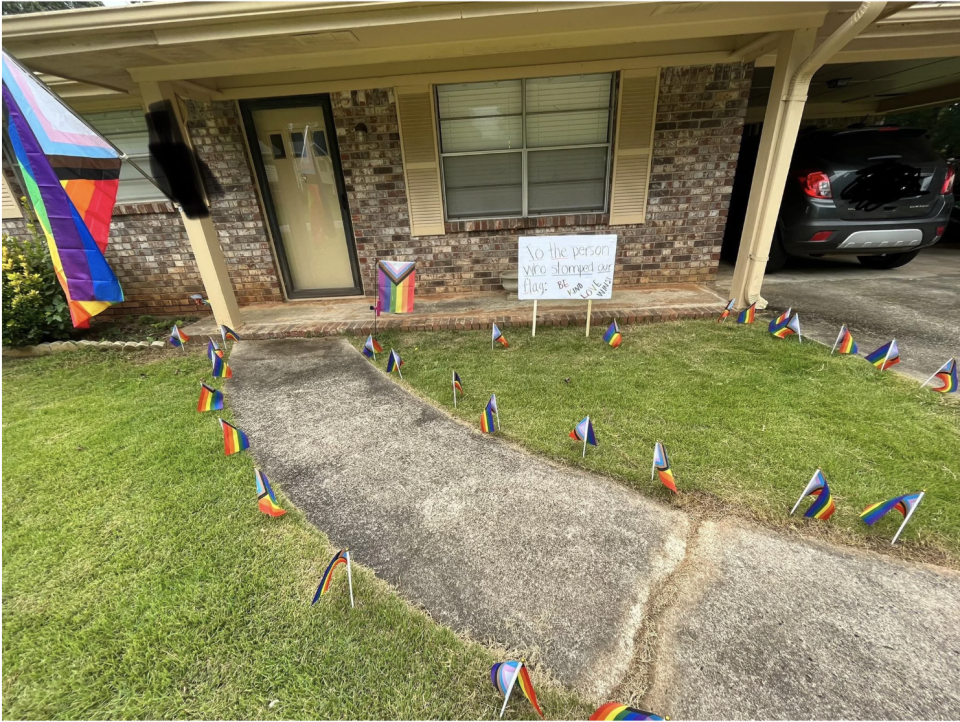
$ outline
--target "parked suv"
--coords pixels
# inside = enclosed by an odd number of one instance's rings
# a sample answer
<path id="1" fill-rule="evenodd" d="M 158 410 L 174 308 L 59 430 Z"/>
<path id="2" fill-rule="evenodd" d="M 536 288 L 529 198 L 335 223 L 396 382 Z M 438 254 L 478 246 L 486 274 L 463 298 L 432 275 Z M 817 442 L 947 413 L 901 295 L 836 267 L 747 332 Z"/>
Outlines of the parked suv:
<path id="1" fill-rule="evenodd" d="M 852 254 L 869 268 L 886 269 L 902 266 L 917 256 L 920 250 L 938 242 L 946 230 L 953 205 L 954 169 L 934 151 L 923 130 L 885 126 L 802 132 L 797 140 L 766 270 L 775 271 L 785 264 L 789 256 L 821 256 L 827 254 Z M 732 233 L 738 244 L 745 208 L 731 208 Z M 749 165 L 755 164 L 758 137 L 744 139 L 745 159 Z M 732 206 L 742 194 L 742 186 L 732 200 Z M 753 169 L 746 175 L 749 184 Z"/>

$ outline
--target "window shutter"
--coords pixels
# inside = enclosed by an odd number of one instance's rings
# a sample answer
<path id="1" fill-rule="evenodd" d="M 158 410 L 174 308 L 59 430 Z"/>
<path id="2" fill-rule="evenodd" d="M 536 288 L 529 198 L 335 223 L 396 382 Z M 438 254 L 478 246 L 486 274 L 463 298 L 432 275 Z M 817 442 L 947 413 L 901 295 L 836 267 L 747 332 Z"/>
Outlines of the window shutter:
<path id="1" fill-rule="evenodd" d="M 404 171 L 412 236 L 438 235 L 445 233 L 441 183 L 438 156 L 433 94 L 430 86 L 397 87 L 397 103 Z"/>
<path id="2" fill-rule="evenodd" d="M 2 185 L 2 219 L 17 219 L 22 217 L 22 211 L 18 201 L 14 196 L 8 184 L 6 177 L 4 175 Z"/>
<path id="3" fill-rule="evenodd" d="M 621 73 L 618 103 L 618 113 L 611 193 L 610 225 L 635 224 L 644 224 L 647 204 L 659 81 L 659 69 L 647 70 L 628 70 Z"/>

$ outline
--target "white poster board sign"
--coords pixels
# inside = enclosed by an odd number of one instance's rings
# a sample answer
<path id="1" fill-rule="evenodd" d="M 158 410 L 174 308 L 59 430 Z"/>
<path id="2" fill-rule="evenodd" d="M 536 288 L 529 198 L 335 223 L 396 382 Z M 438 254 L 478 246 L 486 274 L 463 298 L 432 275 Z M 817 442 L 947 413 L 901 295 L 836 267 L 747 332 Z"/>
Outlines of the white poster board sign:
<path id="1" fill-rule="evenodd" d="M 524 300 L 575 300 L 611 299 L 612 294 L 617 235 L 585 235 L 520 237 L 518 253 L 518 298 Z"/>

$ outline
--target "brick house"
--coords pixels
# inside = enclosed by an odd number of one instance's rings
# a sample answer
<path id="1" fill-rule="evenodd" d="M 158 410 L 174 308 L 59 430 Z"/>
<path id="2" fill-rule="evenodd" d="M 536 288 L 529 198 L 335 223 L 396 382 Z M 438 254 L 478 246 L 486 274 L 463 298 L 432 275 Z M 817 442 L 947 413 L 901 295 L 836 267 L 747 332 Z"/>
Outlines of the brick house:
<path id="1" fill-rule="evenodd" d="M 417 259 L 417 295 L 482 292 L 500 289 L 502 273 L 517 270 L 517 236 L 535 234 L 617 233 L 616 284 L 709 283 L 715 276 L 755 65 L 778 68 L 772 83 L 783 85 L 805 42 L 807 54 L 845 28 L 856 3 L 434 3 L 174 2 L 7 17 L 4 22 L 5 46 L 134 160 L 147 160 L 143 108 L 156 100 L 172 100 L 191 144 L 223 191 L 210 193 L 210 220 L 189 222 L 130 167 L 124 170 L 107 253 L 127 296 L 111 313 L 170 314 L 193 310 L 190 294 L 207 293 L 219 320 L 236 322 L 247 304 L 374 294 L 377 259 Z M 918 43 L 891 41 L 881 50 L 859 49 L 849 36 L 836 58 L 868 59 L 870 52 L 916 57 Z M 24 222 L 5 187 L 4 231 L 21 234 Z M 956 37 L 930 37 L 923 52 L 955 52 Z M 784 111 L 774 86 L 765 124 Z"/>

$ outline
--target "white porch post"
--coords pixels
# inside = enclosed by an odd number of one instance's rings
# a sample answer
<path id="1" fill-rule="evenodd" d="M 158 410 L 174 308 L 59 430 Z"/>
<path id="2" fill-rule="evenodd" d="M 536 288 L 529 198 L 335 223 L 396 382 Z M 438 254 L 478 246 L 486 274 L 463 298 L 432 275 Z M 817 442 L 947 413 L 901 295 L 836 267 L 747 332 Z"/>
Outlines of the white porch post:
<path id="1" fill-rule="evenodd" d="M 213 314 L 218 325 L 227 325 L 236 329 L 241 323 L 241 316 L 235 293 L 231 283 L 216 229 L 211 218 L 189 219 L 181 212 L 182 218 Z M 188 131 L 180 112 L 176 96 L 169 84 L 153 82 L 140 82 L 140 88 L 142 101 L 146 112 L 151 104 L 161 102 L 165 100 L 169 102 L 185 142 L 190 143 Z"/>

